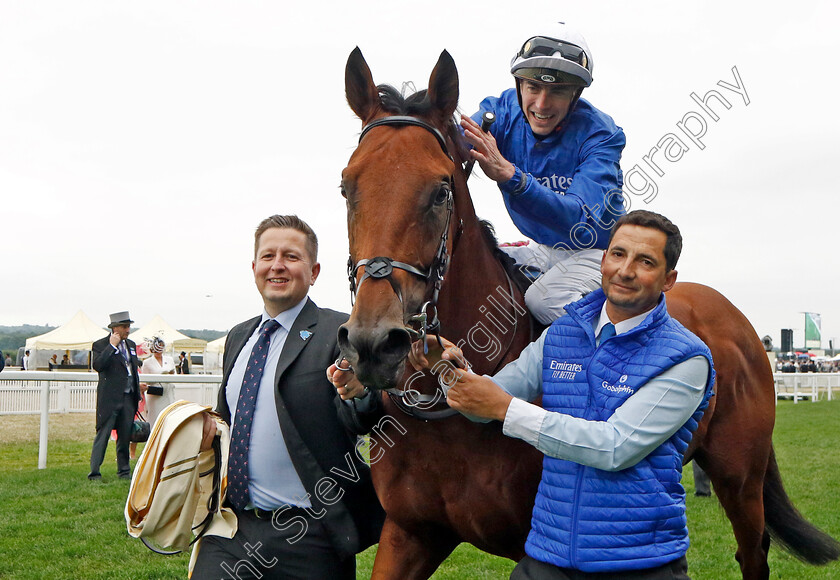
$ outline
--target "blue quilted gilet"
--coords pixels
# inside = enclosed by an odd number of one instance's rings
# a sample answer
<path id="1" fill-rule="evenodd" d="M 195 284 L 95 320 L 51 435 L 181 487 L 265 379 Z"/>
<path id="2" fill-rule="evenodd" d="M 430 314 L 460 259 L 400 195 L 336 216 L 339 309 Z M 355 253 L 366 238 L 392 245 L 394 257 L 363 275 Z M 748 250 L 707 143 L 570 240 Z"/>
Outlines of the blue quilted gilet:
<path id="1" fill-rule="evenodd" d="M 661 566 L 684 555 L 688 547 L 684 490 L 680 483 L 683 456 L 712 393 L 715 372 L 711 370 L 703 402 L 695 413 L 674 435 L 634 466 L 620 471 L 607 471 L 545 456 L 542 476 L 532 516 L 532 528 L 526 544 L 526 552 L 533 558 L 562 567 L 591 572 L 616 572 Z M 711 353 L 705 344 L 668 314 L 663 295 L 658 305 L 637 328 L 608 339 L 596 348 L 593 325 L 605 300 L 603 292 L 598 290 L 566 308 L 568 315 L 555 321 L 546 335 L 543 364 L 543 408 L 594 421 L 606 421 L 626 399 L 653 377 L 676 364 L 698 355 L 705 356 L 712 365 Z"/>

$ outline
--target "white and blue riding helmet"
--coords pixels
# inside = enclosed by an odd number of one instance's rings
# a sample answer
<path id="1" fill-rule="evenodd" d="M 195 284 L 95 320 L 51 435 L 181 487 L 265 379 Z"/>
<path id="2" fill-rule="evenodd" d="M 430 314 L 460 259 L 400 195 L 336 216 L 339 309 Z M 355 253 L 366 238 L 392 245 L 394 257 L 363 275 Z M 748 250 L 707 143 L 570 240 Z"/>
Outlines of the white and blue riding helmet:
<path id="1" fill-rule="evenodd" d="M 590 86 L 593 80 L 593 58 L 585 39 L 578 31 L 561 21 L 550 26 L 540 34 L 528 38 L 511 61 L 511 74 L 518 79 L 528 80 L 543 84 L 552 84 L 573 85 L 582 88 Z"/>

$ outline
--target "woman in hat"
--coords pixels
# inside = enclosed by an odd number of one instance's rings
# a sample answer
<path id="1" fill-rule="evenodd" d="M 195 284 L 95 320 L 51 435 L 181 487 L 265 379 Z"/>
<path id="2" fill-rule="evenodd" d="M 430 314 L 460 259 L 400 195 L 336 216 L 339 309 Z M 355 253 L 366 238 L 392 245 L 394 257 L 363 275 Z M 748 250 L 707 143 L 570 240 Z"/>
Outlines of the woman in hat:
<path id="1" fill-rule="evenodd" d="M 163 339 L 159 337 L 153 337 L 147 341 L 148 350 L 153 354 L 144 361 L 141 370 L 141 374 L 175 374 L 175 365 L 172 357 L 164 354 L 166 345 Z M 152 426 L 162 410 L 175 401 L 174 390 L 174 385 L 170 383 L 151 384 L 145 388 L 147 420 Z"/>

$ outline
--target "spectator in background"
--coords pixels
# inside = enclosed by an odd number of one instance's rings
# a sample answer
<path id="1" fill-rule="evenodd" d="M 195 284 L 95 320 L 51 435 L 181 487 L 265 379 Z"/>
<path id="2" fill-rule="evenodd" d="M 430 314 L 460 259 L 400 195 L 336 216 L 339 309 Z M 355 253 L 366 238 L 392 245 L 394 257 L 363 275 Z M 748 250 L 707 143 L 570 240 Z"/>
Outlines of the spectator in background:
<path id="1" fill-rule="evenodd" d="M 57 354 L 53 354 L 50 359 L 48 365 L 49 363 L 49 368 L 51 369 L 54 367 L 58 366 L 59 362 L 58 364 Z"/>
<path id="2" fill-rule="evenodd" d="M 5 366 L 12 366 L 13 362 L 11 356 L 7 354 L 4 361 Z"/>
<path id="3" fill-rule="evenodd" d="M 68 354 L 64 353 L 61 363 L 61 366 L 68 366 L 72 364 L 69 358 Z"/>
<path id="4" fill-rule="evenodd" d="M 186 352 L 182 351 L 179 356 L 178 371 L 179 374 L 190 374 L 189 361 Z"/>
<path id="5" fill-rule="evenodd" d="M 138 369 L 139 363 L 136 352 L 136 344 L 128 338 L 131 321 L 128 311 L 110 314 L 110 324 L 111 334 L 94 342 L 92 346 L 93 367 L 99 374 L 97 389 L 96 416 L 96 433 L 91 451 L 89 480 L 97 481 L 101 480 L 100 468 L 105 456 L 110 432 L 114 427 L 117 431 L 116 454 L 117 458 L 117 472 L 120 479 L 130 479 L 129 446 L 134 419 L 141 396 L 138 377 Z"/>
<path id="6" fill-rule="evenodd" d="M 146 406 L 146 420 L 153 426 L 161 411 L 175 401 L 174 390 L 174 384 L 166 383 L 147 385 L 141 382 L 141 390 L 145 390 Z M 141 370 L 141 374 L 175 374 L 175 364 L 172 357 L 164 354 L 166 345 L 164 340 L 158 337 L 154 337 L 148 341 L 148 348 L 152 355 L 144 361 Z"/>
<path id="7" fill-rule="evenodd" d="M 24 356 L 22 360 L 22 370 L 29 370 L 30 352 L 29 350 L 26 350 Z"/>

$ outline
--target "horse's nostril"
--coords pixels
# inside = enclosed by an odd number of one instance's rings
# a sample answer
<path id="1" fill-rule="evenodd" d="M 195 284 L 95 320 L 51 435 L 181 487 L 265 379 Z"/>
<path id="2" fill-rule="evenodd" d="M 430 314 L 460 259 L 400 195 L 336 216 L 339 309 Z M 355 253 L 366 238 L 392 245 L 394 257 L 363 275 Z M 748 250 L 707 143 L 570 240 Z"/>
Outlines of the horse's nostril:
<path id="1" fill-rule="evenodd" d="M 337 335 L 341 352 L 350 364 L 361 382 L 371 388 L 392 388 L 398 383 L 404 371 L 404 361 L 410 349 L 410 334 L 400 327 L 366 329 L 357 327 L 349 321 L 346 325 L 339 327 Z"/>
<path id="2" fill-rule="evenodd" d="M 349 332 L 345 325 L 341 325 L 338 330 L 338 334 L 337 338 L 340 348 L 344 351 L 349 345 Z"/>
<path id="3" fill-rule="evenodd" d="M 411 339 L 409 334 L 406 330 L 399 328 L 393 328 L 387 332 L 383 340 L 380 344 L 378 349 L 381 355 L 390 359 L 402 359 L 407 356 L 411 346 Z"/>

